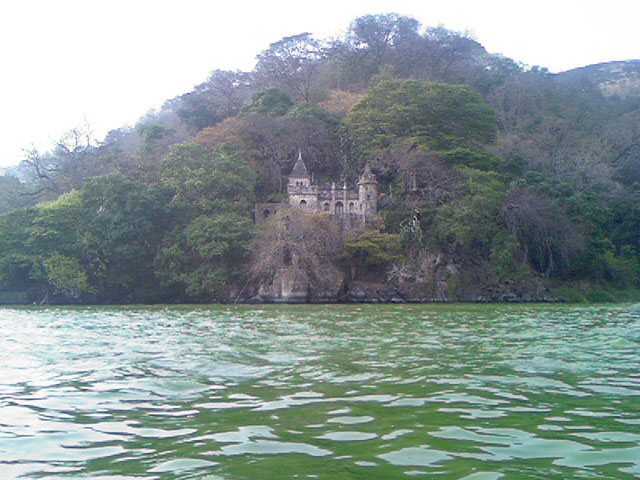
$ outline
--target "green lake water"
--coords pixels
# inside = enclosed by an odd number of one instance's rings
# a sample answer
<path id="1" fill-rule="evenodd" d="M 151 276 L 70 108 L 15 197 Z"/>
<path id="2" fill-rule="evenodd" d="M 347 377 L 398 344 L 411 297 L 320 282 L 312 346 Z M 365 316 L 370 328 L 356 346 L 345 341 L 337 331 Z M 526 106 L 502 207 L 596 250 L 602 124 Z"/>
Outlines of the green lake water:
<path id="1" fill-rule="evenodd" d="M 368 479 L 423 478 L 480 480 L 517 479 L 640 479 L 640 304 L 578 306 L 563 305 L 233 306 L 126 308 L 2 308 L 0 312 L 0 478 L 132 480 L 137 479 Z"/>

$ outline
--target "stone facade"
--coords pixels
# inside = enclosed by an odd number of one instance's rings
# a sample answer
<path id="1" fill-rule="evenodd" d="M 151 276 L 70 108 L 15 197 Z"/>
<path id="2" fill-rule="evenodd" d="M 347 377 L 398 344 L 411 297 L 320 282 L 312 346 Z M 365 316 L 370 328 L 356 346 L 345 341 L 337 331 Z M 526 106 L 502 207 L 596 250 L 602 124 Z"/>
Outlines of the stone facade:
<path id="1" fill-rule="evenodd" d="M 347 224 L 353 224 L 359 222 L 371 222 L 377 216 L 378 188 L 378 181 L 367 164 L 357 184 L 357 189 L 347 187 L 346 182 L 341 186 L 336 186 L 335 182 L 330 185 L 321 185 L 313 183 L 312 179 L 300 154 L 289 176 L 287 187 L 289 199 L 288 206 L 315 212 L 321 212 L 333 215 L 342 220 Z M 256 205 L 255 214 L 256 222 L 260 221 L 287 205 L 280 203 L 265 203 Z"/>

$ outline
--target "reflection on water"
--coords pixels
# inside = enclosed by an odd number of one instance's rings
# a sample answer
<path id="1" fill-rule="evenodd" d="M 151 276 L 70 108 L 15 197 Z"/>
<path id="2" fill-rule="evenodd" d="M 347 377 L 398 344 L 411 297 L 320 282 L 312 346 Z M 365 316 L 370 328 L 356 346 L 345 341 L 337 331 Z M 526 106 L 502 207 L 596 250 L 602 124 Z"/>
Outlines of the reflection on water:
<path id="1" fill-rule="evenodd" d="M 0 309 L 0 478 L 75 479 L 152 479 L 417 478 L 488 480 L 519 478 L 640 478 L 640 305 L 584 306 L 529 305 L 341 306 L 276 307 L 66 308 Z"/>

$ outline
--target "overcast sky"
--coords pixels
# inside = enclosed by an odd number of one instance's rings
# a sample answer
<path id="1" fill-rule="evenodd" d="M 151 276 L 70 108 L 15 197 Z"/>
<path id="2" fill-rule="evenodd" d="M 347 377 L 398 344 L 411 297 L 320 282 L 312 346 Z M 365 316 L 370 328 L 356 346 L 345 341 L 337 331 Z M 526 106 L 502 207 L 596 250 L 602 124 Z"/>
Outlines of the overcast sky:
<path id="1" fill-rule="evenodd" d="M 440 0 L 342 0 L 302 1 L 272 0 L 253 3 L 243 0 L 6 0 L 0 6 L 0 60 L 2 67 L 0 78 L 0 167 L 17 164 L 22 158 L 22 150 L 33 146 L 46 150 L 66 131 L 87 121 L 98 136 L 103 136 L 108 130 L 136 122 L 138 118 L 168 99 L 185 92 L 205 80 L 212 69 L 250 70 L 254 67 L 256 54 L 284 36 L 310 31 L 320 38 L 342 35 L 355 17 L 370 13 L 398 13 L 415 17 L 425 26 L 443 25 L 452 30 L 469 30 L 488 51 L 502 54 L 527 64 L 544 66 L 555 72 L 606 61 L 640 58 L 640 0 Z"/>

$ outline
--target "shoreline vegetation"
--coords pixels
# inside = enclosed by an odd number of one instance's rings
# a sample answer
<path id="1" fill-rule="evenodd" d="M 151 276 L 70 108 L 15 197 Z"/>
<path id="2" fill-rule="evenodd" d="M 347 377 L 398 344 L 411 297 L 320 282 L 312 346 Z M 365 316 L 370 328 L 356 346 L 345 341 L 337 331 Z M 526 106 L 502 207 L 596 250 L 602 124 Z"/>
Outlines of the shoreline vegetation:
<path id="1" fill-rule="evenodd" d="M 414 18 L 390 14 L 355 18 L 343 39 L 323 40 L 306 33 L 285 37 L 258 54 L 255 70 L 248 72 L 214 70 L 206 81 L 141 118 L 135 127 L 121 127 L 97 142 L 87 125 L 71 130 L 48 151 L 29 151 L 20 165 L 0 175 L 0 304 L 121 304 L 346 302 L 351 303 L 450 302 L 627 301 L 640 300 L 640 61 L 612 62 L 556 74 L 489 52 L 471 36 L 441 27 L 424 27 Z M 336 216 L 303 208 L 282 208 L 287 202 L 287 179 L 300 156 L 311 174 L 313 185 L 341 185 L 353 189 L 367 164 L 377 183 L 377 216 L 348 228 Z M 279 205 L 277 212 L 260 222 L 254 222 L 255 205 Z"/>

